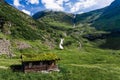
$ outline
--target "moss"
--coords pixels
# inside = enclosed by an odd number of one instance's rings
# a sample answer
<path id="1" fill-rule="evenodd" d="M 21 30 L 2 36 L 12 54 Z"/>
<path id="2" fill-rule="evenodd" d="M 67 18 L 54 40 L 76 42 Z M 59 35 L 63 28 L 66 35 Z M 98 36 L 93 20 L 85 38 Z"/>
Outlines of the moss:
<path id="1" fill-rule="evenodd" d="M 56 55 L 52 53 L 42 53 L 40 54 L 23 54 L 22 56 L 22 60 L 25 61 L 44 61 L 55 60 L 59 60 L 60 58 Z"/>

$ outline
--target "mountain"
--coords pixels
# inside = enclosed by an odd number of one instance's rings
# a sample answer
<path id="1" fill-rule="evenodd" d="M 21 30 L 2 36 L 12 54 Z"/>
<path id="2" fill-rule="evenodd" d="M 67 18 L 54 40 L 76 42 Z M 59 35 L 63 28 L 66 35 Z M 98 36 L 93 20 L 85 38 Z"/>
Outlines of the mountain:
<path id="1" fill-rule="evenodd" d="M 82 14 L 77 14 L 75 19 L 73 14 L 66 13 L 58 11 L 51 11 L 47 10 L 39 12 L 35 14 L 31 17 L 23 13 L 12 7 L 6 3 L 0 3 L 0 18 L 4 18 L 3 19 L 5 23 L 2 30 L 2 27 L 1 29 L 3 33 L 0 34 L 8 34 L 7 37 L 10 36 L 10 38 L 15 39 L 35 40 L 41 40 L 43 44 L 45 44 L 50 47 L 53 48 L 57 47 L 57 46 L 59 43 L 61 38 L 65 38 L 66 40 L 64 45 L 70 46 L 71 45 L 75 43 L 75 45 L 84 38 L 81 37 L 88 35 L 99 33 L 99 34 L 94 36 L 96 40 L 96 37 L 100 37 L 104 31 L 110 31 L 119 30 L 119 17 L 120 15 L 118 9 L 120 9 L 115 7 L 119 6 L 118 2 L 120 1 L 116 0 L 109 6 L 101 9 Z M 110 15 L 114 14 L 115 11 L 116 15 L 108 17 Z M 74 28 L 73 29 L 73 24 L 76 24 L 76 27 Z M 103 31 L 102 33 L 99 31 Z"/>
<path id="2" fill-rule="evenodd" d="M 46 14 L 49 14 L 49 15 L 48 15 L 42 16 L 42 20 L 40 19 L 41 20 L 36 20 L 29 16 L 18 10 L 6 3 L 2 3 L 4 2 L 0 3 L 0 17 L 1 19 L 4 23 L 3 30 L 1 29 L 4 34 L 7 34 L 7 32 L 9 32 L 8 35 L 7 36 L 13 37 L 15 39 L 19 38 L 29 40 L 36 40 L 41 39 L 39 40 L 52 39 L 49 37 L 56 37 L 57 40 L 57 36 L 60 36 L 61 35 L 63 31 L 61 30 L 65 30 L 69 28 L 63 28 L 58 26 L 68 27 L 65 25 L 71 25 L 69 20 L 71 19 L 71 13 L 69 16 L 65 16 L 67 15 L 61 12 L 56 12 L 54 13 L 56 17 L 55 18 L 52 16 L 51 15 L 53 12 L 49 13 L 46 12 Z M 63 20 L 63 18 L 66 18 L 66 20 Z M 63 23 L 61 26 L 60 22 Z"/>
<path id="3" fill-rule="evenodd" d="M 29 16 L 20 11 L 19 11 L 13 7 L 9 5 L 6 3 L 0 3 L 0 18 L 3 19 L 4 24 L 2 32 L 4 32 L 6 34 L 8 32 L 10 33 L 8 33 L 11 37 L 16 38 L 21 38 L 30 40 L 34 39 L 32 40 L 36 39 L 40 39 L 41 36 L 40 31 L 39 29 L 38 31 L 38 27 L 40 27 L 36 21 L 32 19 L 33 18 Z"/>
<path id="4" fill-rule="evenodd" d="M 108 34 L 101 33 L 97 34 L 99 33 L 89 33 L 85 36 L 87 36 L 86 38 L 91 40 L 91 39 L 93 40 L 99 38 L 99 39 L 103 38 L 102 39 L 104 38 L 105 42 L 104 43 L 100 42 L 101 43 L 102 43 L 99 47 L 103 48 L 114 49 L 120 49 L 119 43 L 120 37 L 120 0 L 116 0 L 114 1 L 108 6 L 104 8 L 92 11 L 87 13 L 79 14 L 76 15 L 76 24 L 78 27 L 82 27 L 82 25 L 86 25 L 90 27 L 94 28 L 98 31 L 101 31 L 110 32 L 109 36 Z"/>
<path id="5" fill-rule="evenodd" d="M 111 4 L 111 5 L 107 7 L 103 13 L 96 21 L 97 22 L 94 22 L 93 26 L 97 27 L 99 29 L 109 30 L 113 31 L 116 30 L 120 30 L 120 18 L 119 20 L 120 16 L 120 0 L 116 0 L 112 3 Z"/>
<path id="6" fill-rule="evenodd" d="M 45 11 L 41 12 L 45 14 L 37 17 L 41 17 L 40 18 L 34 17 L 34 18 L 29 16 L 18 10 L 6 3 L 0 2 L 0 20 L 2 23 L 2 25 L 0 21 L 0 38 L 1 40 L 6 39 L 10 41 L 11 45 L 12 51 L 16 53 L 24 53 L 29 52 L 27 53 L 32 53 L 33 51 L 37 53 L 41 52 L 42 50 L 58 48 L 59 43 L 61 38 L 63 38 L 65 39 L 64 44 L 68 46 L 73 44 L 80 39 L 76 40 L 75 40 L 77 36 L 79 39 L 79 34 L 78 34 L 75 36 L 73 36 L 76 30 L 72 28 L 73 24 L 73 15 L 62 12 Z M 25 47 L 27 45 L 30 47 L 24 49 L 25 48 L 21 49 L 20 45 L 21 46 Z M 80 33 L 78 29 L 77 33 Z M 27 49 L 29 49 L 30 48 L 30 50 L 27 50 Z M 20 46 L 20 50 L 19 48 Z M 31 47 L 30 46 L 31 45 Z"/>
<path id="7" fill-rule="evenodd" d="M 107 18 L 108 19 L 116 16 L 120 14 L 120 0 L 116 0 L 112 3 L 111 4 L 111 5 L 107 7 L 107 8 L 103 13 L 103 15 L 101 15 L 101 19 L 103 16 L 103 18 Z"/>
<path id="8" fill-rule="evenodd" d="M 77 21 L 78 24 L 82 22 L 86 22 L 84 23 L 89 24 L 93 27 L 94 27 L 99 30 L 103 30 L 107 31 L 105 30 L 110 31 L 119 30 L 120 28 L 120 23 L 119 25 L 120 21 L 120 18 L 119 20 L 120 16 L 120 0 L 115 0 L 115 1 L 111 3 L 111 5 L 105 8 L 93 11 L 79 15 L 76 16 L 78 16 Z"/>
<path id="9" fill-rule="evenodd" d="M 91 24 L 95 21 L 102 15 L 106 8 L 107 7 L 100 9 L 89 12 L 81 14 L 77 14 L 76 17 L 76 24 L 82 23 L 83 24 L 87 23 L 90 24 Z"/>
<path id="10" fill-rule="evenodd" d="M 32 16 L 33 18 L 39 20 L 39 21 L 43 21 L 49 24 L 50 25 L 58 26 L 58 25 L 62 27 L 63 28 L 68 28 L 69 26 L 69 28 L 73 26 L 73 14 L 71 14 L 59 11 L 55 11 L 45 10 L 46 11 L 42 11 L 38 12 Z"/>
<path id="11" fill-rule="evenodd" d="M 0 2 L 0 41 L 3 42 L 4 42 L 4 39 L 11 43 L 10 45 L 11 45 L 9 50 L 12 50 L 8 53 L 12 53 L 13 52 L 14 54 L 19 53 L 32 53 L 32 51 L 36 53 L 38 53 L 43 50 L 45 50 L 49 48 L 52 49 L 50 48 L 54 48 L 58 45 L 55 45 L 59 42 L 59 38 L 57 37 L 61 36 L 63 31 L 62 32 L 53 28 L 51 28 L 51 26 L 46 24 L 45 22 L 41 21 L 39 22 L 35 20 L 31 17 L 16 9 L 8 4 L 4 2 Z M 1 44 L 3 43 L 0 43 L 0 47 L 2 47 Z M 3 50 L 2 52 L 0 48 L 0 53 L 3 52 Z M 4 44 L 3 46 L 5 46 Z M 30 50 L 27 50 L 28 49 Z"/>

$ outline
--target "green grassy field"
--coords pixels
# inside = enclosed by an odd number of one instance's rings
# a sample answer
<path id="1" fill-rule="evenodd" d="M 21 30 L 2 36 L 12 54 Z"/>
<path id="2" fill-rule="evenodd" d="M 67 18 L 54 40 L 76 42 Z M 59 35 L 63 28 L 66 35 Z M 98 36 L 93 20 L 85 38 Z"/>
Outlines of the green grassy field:
<path id="1" fill-rule="evenodd" d="M 1 58 L 0 61 L 0 80 L 120 80 L 120 51 L 118 50 L 106 50 L 98 49 L 94 47 L 88 46 L 85 47 L 80 50 L 78 49 L 72 49 L 71 51 L 71 48 L 63 50 L 57 50 L 47 51 L 49 52 L 57 54 L 61 59 L 58 63 L 60 70 L 60 72 L 44 73 L 28 73 L 16 72 L 12 72 L 12 70 L 8 67 L 15 64 L 20 64 L 20 59 L 9 59 Z"/>

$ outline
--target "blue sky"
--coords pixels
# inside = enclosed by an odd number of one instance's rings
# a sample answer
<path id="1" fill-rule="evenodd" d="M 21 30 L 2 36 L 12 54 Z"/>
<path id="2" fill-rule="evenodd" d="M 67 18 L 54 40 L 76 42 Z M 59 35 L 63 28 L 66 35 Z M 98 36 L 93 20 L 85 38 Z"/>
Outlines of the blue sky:
<path id="1" fill-rule="evenodd" d="M 62 11 L 70 13 L 78 13 L 78 14 L 86 12 L 97 9 L 102 8 L 111 4 L 111 2 L 115 1 L 113 0 L 5 0 L 6 2 L 20 10 L 29 15 L 33 15 L 35 13 L 39 11 L 46 10 L 47 8 L 47 10 Z"/>

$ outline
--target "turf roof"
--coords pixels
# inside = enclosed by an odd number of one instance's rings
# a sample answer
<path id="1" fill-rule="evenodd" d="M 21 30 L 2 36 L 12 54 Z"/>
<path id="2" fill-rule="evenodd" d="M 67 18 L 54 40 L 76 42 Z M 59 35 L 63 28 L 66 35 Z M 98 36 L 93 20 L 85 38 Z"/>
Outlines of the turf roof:
<path id="1" fill-rule="evenodd" d="M 58 56 L 52 53 L 42 53 L 40 54 L 23 54 L 22 57 L 22 61 L 46 61 L 55 60 L 59 60 L 61 58 L 58 58 Z"/>

